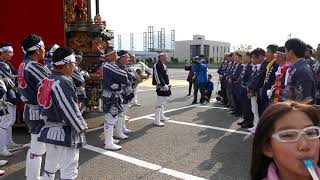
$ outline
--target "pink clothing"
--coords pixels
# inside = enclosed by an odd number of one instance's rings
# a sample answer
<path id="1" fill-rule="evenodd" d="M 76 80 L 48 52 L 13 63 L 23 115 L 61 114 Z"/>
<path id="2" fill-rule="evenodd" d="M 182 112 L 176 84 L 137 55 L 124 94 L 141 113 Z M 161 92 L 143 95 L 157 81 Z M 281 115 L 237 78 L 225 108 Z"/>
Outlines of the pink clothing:
<path id="1" fill-rule="evenodd" d="M 280 180 L 280 179 L 278 175 L 278 170 L 275 164 L 273 162 L 271 163 L 270 163 L 268 168 L 267 177 L 263 178 L 263 180 Z M 320 171 L 319 167 L 316 168 L 317 174 L 319 177 Z"/>

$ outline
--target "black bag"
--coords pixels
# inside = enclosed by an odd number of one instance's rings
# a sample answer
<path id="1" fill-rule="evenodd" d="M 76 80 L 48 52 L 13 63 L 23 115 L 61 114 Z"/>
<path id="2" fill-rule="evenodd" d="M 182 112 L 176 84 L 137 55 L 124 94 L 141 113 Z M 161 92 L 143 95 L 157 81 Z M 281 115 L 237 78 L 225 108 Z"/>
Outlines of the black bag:
<path id="1" fill-rule="evenodd" d="M 156 91 L 158 96 L 171 96 L 171 89 L 170 89 L 167 91 L 162 90 L 159 88 L 157 88 Z"/>

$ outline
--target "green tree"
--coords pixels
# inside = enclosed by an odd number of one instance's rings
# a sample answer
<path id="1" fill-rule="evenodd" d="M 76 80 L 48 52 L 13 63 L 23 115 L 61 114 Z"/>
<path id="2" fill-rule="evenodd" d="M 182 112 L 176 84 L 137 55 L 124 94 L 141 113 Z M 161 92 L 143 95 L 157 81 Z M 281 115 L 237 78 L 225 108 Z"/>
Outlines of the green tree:
<path id="1" fill-rule="evenodd" d="M 252 45 L 242 44 L 238 45 L 240 46 L 233 46 L 233 48 L 234 52 L 238 52 L 242 54 L 243 53 L 248 52 L 252 50 Z"/>

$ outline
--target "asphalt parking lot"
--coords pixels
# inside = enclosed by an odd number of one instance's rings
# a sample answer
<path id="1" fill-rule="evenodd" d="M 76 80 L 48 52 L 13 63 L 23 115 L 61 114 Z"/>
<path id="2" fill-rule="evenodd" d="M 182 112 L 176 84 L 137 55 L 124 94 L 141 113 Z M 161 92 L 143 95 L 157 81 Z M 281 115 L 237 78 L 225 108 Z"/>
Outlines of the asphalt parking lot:
<path id="1" fill-rule="evenodd" d="M 103 130 L 101 126 L 103 122 L 103 113 L 92 113 L 86 116 L 86 118 L 91 128 L 86 136 L 88 145 L 80 150 L 79 173 L 78 180 L 129 179 L 209 179 L 233 180 L 249 179 L 249 172 L 251 153 L 252 136 L 243 129 L 239 129 L 236 118 L 228 114 L 226 109 L 213 99 L 208 104 L 202 105 L 198 104 L 190 105 L 194 97 L 186 96 L 187 90 L 185 80 L 187 72 L 175 69 L 172 70 L 168 69 L 174 86 L 172 96 L 168 98 L 166 108 L 166 116 L 170 117 L 170 121 L 164 123 L 167 125 L 162 128 L 153 126 L 152 122 L 154 110 L 155 96 L 154 87 L 147 85 L 140 86 L 138 96 L 142 106 L 130 108 L 128 115 L 130 119 L 126 126 L 135 132 L 129 135 L 129 139 L 121 141 L 122 150 L 114 152 L 108 151 L 103 149 Z M 0 179 L 9 179 L 16 180 L 25 179 L 24 175 L 25 167 L 25 159 L 27 147 L 14 151 L 14 156 L 7 158 L 2 158 L 9 160 L 9 164 L 1 168 L 7 171 L 6 175 Z M 14 130 L 14 138 L 16 142 L 26 144 L 30 140 L 26 129 L 20 128 Z M 214 81 L 217 81 L 215 70 L 209 70 L 214 76 Z"/>

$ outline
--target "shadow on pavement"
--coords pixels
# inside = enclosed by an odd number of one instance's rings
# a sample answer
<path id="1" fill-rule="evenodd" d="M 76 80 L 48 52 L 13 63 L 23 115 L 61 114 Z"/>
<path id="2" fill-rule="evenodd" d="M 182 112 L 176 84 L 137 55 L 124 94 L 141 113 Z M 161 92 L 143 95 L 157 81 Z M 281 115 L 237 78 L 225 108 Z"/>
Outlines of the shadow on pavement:
<path id="1" fill-rule="evenodd" d="M 209 179 L 234 179 L 241 180 L 250 179 L 249 172 L 249 168 L 251 160 L 251 150 L 252 140 L 251 135 L 245 135 L 228 132 L 224 132 L 222 136 L 218 137 L 213 132 L 212 134 L 212 129 L 205 129 L 199 133 L 199 143 L 208 143 L 209 141 L 213 141 L 214 146 L 212 147 L 210 159 L 204 161 L 195 168 L 201 171 L 210 171 L 212 174 Z M 200 112 L 196 115 L 199 117 L 193 120 L 202 124 L 229 129 L 233 129 L 237 128 L 236 121 L 238 118 L 226 114 L 226 110 L 213 109 L 209 109 L 204 112 Z M 248 166 L 243 166 L 243 162 L 247 162 Z M 239 162 L 239 164 L 235 164 L 234 162 Z"/>

